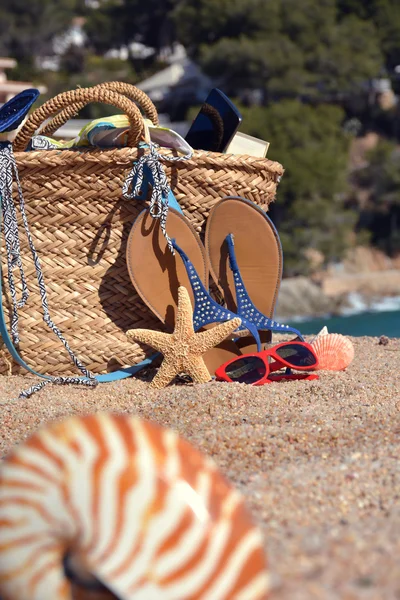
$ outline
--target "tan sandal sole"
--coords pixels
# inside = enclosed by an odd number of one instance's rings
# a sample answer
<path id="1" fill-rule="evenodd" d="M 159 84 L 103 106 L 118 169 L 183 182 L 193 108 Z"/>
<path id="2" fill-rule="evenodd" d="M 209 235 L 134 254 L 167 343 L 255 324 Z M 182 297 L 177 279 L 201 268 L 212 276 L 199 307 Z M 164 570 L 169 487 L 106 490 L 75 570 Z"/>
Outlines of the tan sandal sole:
<path id="1" fill-rule="evenodd" d="M 161 230 L 159 220 L 152 217 L 148 210 L 144 210 L 136 219 L 129 235 L 126 254 L 128 271 L 132 282 L 143 301 L 150 309 L 172 331 L 174 327 L 178 300 L 177 293 L 179 285 L 185 286 L 188 291 L 194 307 L 194 298 L 190 282 L 183 261 L 177 252 L 173 256 L 168 248 L 166 240 Z M 188 255 L 205 287 L 208 288 L 208 264 L 204 246 L 194 229 L 182 214 L 170 208 L 168 212 L 166 228 L 170 237 L 176 240 L 180 247 Z M 240 353 L 234 342 L 227 339 L 215 348 L 208 351 L 203 358 L 210 374 L 214 375 L 216 368 Z"/>
<path id="2" fill-rule="evenodd" d="M 256 308 L 265 315 L 272 319 L 279 289 L 282 273 L 282 254 L 279 238 L 261 208 L 242 198 L 228 197 L 223 199 L 213 207 L 207 220 L 205 236 L 205 244 L 210 266 L 211 275 L 225 299 L 228 309 L 235 312 L 237 308 L 234 280 L 229 264 L 228 248 L 225 239 L 228 234 L 234 234 L 235 253 L 241 274 L 248 293 Z M 256 346 L 252 337 L 240 338 L 237 342 L 242 352 L 253 351 Z M 261 342 L 267 342 L 271 340 L 271 332 L 260 332 Z"/>

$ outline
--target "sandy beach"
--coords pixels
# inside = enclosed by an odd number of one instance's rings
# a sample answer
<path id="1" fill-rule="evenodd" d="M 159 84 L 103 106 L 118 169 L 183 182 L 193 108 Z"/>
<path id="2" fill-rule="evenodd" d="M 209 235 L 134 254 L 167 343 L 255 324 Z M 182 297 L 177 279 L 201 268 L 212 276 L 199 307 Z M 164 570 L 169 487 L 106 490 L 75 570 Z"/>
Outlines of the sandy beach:
<path id="1" fill-rule="evenodd" d="M 272 600 L 399 600 L 400 593 L 400 339 L 391 339 L 387 345 L 379 345 L 379 338 L 352 338 L 356 354 L 354 362 L 345 373 L 321 372 L 319 381 L 279 383 L 257 388 L 239 384 L 210 383 L 203 385 L 175 385 L 161 391 L 150 390 L 146 381 L 135 379 L 99 386 L 95 389 L 49 386 L 28 400 L 14 400 L 20 391 L 27 388 L 32 380 L 26 377 L 0 377 L 0 456 L 7 454 L 13 444 L 21 441 L 45 422 L 73 414 L 109 410 L 135 414 L 175 429 L 205 453 L 211 455 L 227 478 L 246 496 L 249 509 L 263 530 L 272 573 Z"/>

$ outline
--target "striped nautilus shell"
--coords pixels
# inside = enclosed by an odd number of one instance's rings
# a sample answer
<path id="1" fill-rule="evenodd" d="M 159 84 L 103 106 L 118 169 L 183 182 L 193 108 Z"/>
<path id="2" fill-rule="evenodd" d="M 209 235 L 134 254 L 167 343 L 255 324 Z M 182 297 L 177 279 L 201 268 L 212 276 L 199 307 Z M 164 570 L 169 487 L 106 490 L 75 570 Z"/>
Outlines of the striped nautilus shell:
<path id="1" fill-rule="evenodd" d="M 177 600 L 258 600 L 267 598 L 268 574 L 260 531 L 252 523 L 241 497 L 221 476 L 213 462 L 172 431 L 134 417 L 107 413 L 69 418 L 41 429 L 12 452 L 0 465 L 0 600 Z"/>

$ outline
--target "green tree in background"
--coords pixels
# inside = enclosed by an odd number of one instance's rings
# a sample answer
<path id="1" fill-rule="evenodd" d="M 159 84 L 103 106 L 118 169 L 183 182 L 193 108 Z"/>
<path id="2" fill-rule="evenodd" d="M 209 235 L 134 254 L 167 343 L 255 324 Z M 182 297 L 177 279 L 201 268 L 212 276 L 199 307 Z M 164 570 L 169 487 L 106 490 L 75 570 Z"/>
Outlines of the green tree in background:
<path id="1" fill-rule="evenodd" d="M 54 39 L 57 35 L 64 33 L 71 22 L 76 12 L 76 0 L 1 0 L 0 7 L 0 55 L 14 57 L 18 62 L 19 75 L 28 77 L 35 73 L 35 59 L 52 54 L 52 47 Z"/>
<path id="2" fill-rule="evenodd" d="M 372 242 L 390 256 L 394 256 L 400 252 L 400 148 L 387 140 L 381 140 L 374 150 L 370 152 L 368 166 L 360 170 L 355 174 L 354 178 L 357 185 L 369 191 L 369 199 L 367 204 L 362 210 L 358 226 L 370 229 L 372 233 Z"/>
<path id="3" fill-rule="evenodd" d="M 134 83 L 164 67 L 162 50 L 177 41 L 181 41 L 188 53 L 228 95 L 244 101 L 242 130 L 271 142 L 269 156 L 283 164 L 286 171 L 278 190 L 277 202 L 271 207 L 271 214 L 280 232 L 284 247 L 286 275 L 307 272 L 307 249 L 312 248 L 322 252 L 327 262 L 339 260 L 345 248 L 353 241 L 356 216 L 361 213 L 358 228 L 371 230 L 373 242 L 391 253 L 400 252 L 399 218 L 400 159 L 394 145 L 379 146 L 379 152 L 371 156 L 371 168 L 358 173 L 354 195 L 362 187 L 368 188 L 370 201 L 365 210 L 356 201 L 348 210 L 348 152 L 350 139 L 343 129 L 344 121 L 353 123 L 356 132 L 374 131 L 391 140 L 400 140 L 400 106 L 385 107 L 375 102 L 369 86 L 371 79 L 388 76 L 400 88 L 394 67 L 400 63 L 400 0 L 100 0 L 96 3 L 74 0 L 0 0 L 0 55 L 13 56 L 20 62 L 14 78 L 35 78 L 36 60 L 52 54 L 54 39 L 67 31 L 75 15 L 84 16 L 85 46 L 69 46 L 61 58 L 59 70 L 40 73 L 40 79 L 49 89 L 49 95 L 78 86 L 85 86 L 112 79 L 120 79 Z M 90 106 L 80 116 L 90 119 L 108 113 L 106 107 Z M 128 50 L 128 60 L 108 57 L 109 49 Z M 145 54 L 139 57 L 132 47 L 133 41 L 145 45 Z"/>
<path id="4" fill-rule="evenodd" d="M 400 64 L 400 3 L 396 0 L 377 0 L 377 8 L 374 20 L 380 34 L 381 46 L 385 56 L 386 62 L 386 66 L 391 69 Z"/>
<path id="5" fill-rule="evenodd" d="M 346 176 L 346 167 L 348 159 L 349 138 L 344 134 L 341 126 L 343 111 L 336 107 L 325 105 L 314 107 L 288 100 L 270 106 L 244 109 L 243 129 L 248 133 L 268 140 L 271 144 L 269 157 L 282 163 L 286 171 L 278 188 L 277 200 L 270 208 L 270 214 L 280 233 L 285 257 L 285 275 L 294 275 L 306 272 L 308 264 L 305 251 L 310 248 L 320 251 L 327 261 L 339 260 L 349 244 L 349 237 L 357 217 L 356 213 L 345 208 Z"/>
<path id="6" fill-rule="evenodd" d="M 98 8 L 87 11 L 87 18 L 85 26 L 85 30 L 90 47 L 98 54 L 102 54 L 111 48 L 119 49 L 123 47 L 128 50 L 130 60 L 134 65 L 135 69 L 139 70 L 158 58 L 161 49 L 174 41 L 174 29 L 170 16 L 175 0 L 122 0 L 105 0 Z M 152 49 L 154 54 L 150 56 L 149 60 L 139 60 L 135 58 L 131 51 L 130 47 L 133 42 L 139 42 Z"/>
<path id="7" fill-rule="evenodd" d="M 325 98 L 351 92 L 359 85 L 378 74 L 383 64 L 383 58 L 375 25 L 371 20 L 365 20 L 354 14 L 344 15 L 340 18 L 335 0 L 277 0 L 268 3 L 263 0 L 183 0 L 177 4 L 174 14 L 178 37 L 192 55 L 210 75 L 217 77 L 229 92 L 240 88 L 258 88 L 265 91 L 267 101 L 286 94 L 294 97 Z"/>
<path id="8" fill-rule="evenodd" d="M 337 0 L 338 13 L 339 19 L 349 15 L 355 15 L 362 19 L 368 20 L 375 25 L 379 39 L 381 48 L 385 58 L 385 66 L 390 70 L 400 63 L 400 3 L 396 0 Z"/>
<path id="9" fill-rule="evenodd" d="M 381 0 L 338 0 L 336 1 L 338 13 L 339 18 L 352 14 L 362 19 L 371 19 L 375 16 L 377 7 Z"/>

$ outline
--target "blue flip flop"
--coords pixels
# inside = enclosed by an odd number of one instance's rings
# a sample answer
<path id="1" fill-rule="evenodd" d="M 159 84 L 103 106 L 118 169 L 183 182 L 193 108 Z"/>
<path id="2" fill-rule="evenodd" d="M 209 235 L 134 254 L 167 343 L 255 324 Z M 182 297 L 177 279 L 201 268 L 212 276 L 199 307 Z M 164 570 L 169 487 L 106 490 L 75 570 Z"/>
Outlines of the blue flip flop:
<path id="1" fill-rule="evenodd" d="M 173 330 L 178 301 L 177 292 L 180 285 L 186 287 L 189 293 L 194 311 L 193 322 L 195 332 L 205 327 L 232 319 L 237 315 L 220 305 L 208 294 L 208 266 L 204 247 L 193 227 L 183 215 L 170 207 L 167 218 L 166 227 L 176 254 L 172 254 L 162 233 L 159 220 L 155 220 L 147 209 L 138 215 L 130 232 L 127 245 L 127 266 L 131 280 L 137 292 L 147 306 L 169 329 Z M 211 376 L 219 366 L 234 356 L 241 354 L 233 339 L 228 339 L 206 353 L 204 359 Z M 254 342 L 260 350 L 261 344 L 256 327 L 244 317 L 236 335 L 249 332 L 254 336 Z M 232 337 L 236 337 L 235 332 Z"/>
<path id="2" fill-rule="evenodd" d="M 273 316 L 281 279 L 283 262 L 281 245 L 277 231 L 267 214 L 259 207 L 249 200 L 238 197 L 226 197 L 216 204 L 211 211 L 206 223 L 205 244 L 210 266 L 210 273 L 225 300 L 227 308 L 242 318 L 253 323 L 259 332 L 291 333 L 303 340 L 301 333 L 296 329 L 273 320 Z M 240 347 L 243 352 L 254 344 L 254 340 L 242 340 Z M 270 341 L 270 337 L 262 341 Z"/>
<path id="3" fill-rule="evenodd" d="M 4 104 L 0 109 L 0 133 L 6 133 L 17 129 L 24 119 L 29 111 L 29 110 L 39 96 L 39 90 L 32 88 L 23 91 Z"/>

